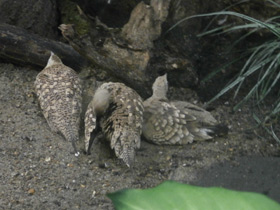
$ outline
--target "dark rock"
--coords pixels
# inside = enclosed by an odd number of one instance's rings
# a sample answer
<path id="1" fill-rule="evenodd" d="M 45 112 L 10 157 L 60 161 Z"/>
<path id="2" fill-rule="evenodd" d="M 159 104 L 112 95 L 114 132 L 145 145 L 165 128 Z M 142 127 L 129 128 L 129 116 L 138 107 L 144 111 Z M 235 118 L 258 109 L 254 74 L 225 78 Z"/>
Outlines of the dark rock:
<path id="1" fill-rule="evenodd" d="M 94 0 L 96 1 L 88 0 L 78 0 L 80 1 L 76 1 L 86 14 L 90 15 L 90 16 L 94 17 L 98 16 L 100 20 L 108 26 L 111 27 L 121 27 L 126 23 L 128 22 L 130 15 L 130 14 L 133 9 L 141 0 Z M 150 1 L 146 0 L 143 2 L 147 3 Z"/>
<path id="2" fill-rule="evenodd" d="M 280 187 L 279 183 L 274 180 L 279 180 L 280 174 L 280 163 L 278 157 L 239 157 L 234 161 L 226 161 L 214 164 L 210 168 L 206 168 L 202 169 L 196 171 L 197 177 L 189 176 L 190 172 L 188 168 L 177 168 L 174 173 L 172 178 L 176 180 L 184 182 L 195 185 L 206 187 L 217 186 L 224 187 L 230 189 L 244 191 L 250 191 L 255 192 L 262 193 L 266 195 L 279 202 L 280 200 Z"/>
<path id="3" fill-rule="evenodd" d="M 52 0 L 34 0 L 18 1 L 0 0 L 0 11 L 1 17 L 0 22 L 21 27 L 32 32 L 41 36 L 54 39 L 58 36 L 58 32 L 57 28 L 58 24 L 58 17 L 56 1 Z"/>

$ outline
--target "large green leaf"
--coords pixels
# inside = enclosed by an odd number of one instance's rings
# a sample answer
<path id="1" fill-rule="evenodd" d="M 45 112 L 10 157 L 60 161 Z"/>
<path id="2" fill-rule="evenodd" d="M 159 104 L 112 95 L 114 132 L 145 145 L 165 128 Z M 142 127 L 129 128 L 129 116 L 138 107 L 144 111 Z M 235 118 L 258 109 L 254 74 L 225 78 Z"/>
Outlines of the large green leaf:
<path id="1" fill-rule="evenodd" d="M 248 192 L 242 192 L 230 190 L 218 187 L 212 187 L 208 188 L 193 186 L 172 181 L 167 181 L 154 188 L 140 190 L 142 189 L 131 189 L 123 190 L 113 193 L 107 195 L 112 200 L 114 205 L 117 210 L 280 210 L 280 205 L 266 196 L 261 194 Z"/>

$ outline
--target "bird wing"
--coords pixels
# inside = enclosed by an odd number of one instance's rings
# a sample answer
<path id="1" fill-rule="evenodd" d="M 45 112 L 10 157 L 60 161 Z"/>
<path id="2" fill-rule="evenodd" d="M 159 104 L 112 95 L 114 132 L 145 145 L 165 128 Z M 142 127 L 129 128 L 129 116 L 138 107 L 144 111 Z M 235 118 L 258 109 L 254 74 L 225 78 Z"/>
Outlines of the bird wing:
<path id="1" fill-rule="evenodd" d="M 143 133 L 146 139 L 151 141 L 157 144 L 174 144 L 191 143 L 193 140 L 193 135 L 189 132 L 189 128 L 192 123 L 195 122 L 196 118 L 185 111 L 179 109 L 170 103 L 158 100 L 154 100 L 148 104 L 145 104 L 144 121 L 143 129 Z"/>
<path id="2" fill-rule="evenodd" d="M 183 110 L 184 110 L 192 115 L 196 117 L 198 122 L 204 125 L 213 125 L 217 124 L 217 120 L 213 117 L 211 113 L 200 107 L 196 105 L 192 104 L 188 102 L 182 101 L 174 101 L 170 103 L 178 108 L 178 109 Z"/>
<path id="3" fill-rule="evenodd" d="M 108 90 L 112 96 L 110 105 L 102 118 L 101 123 L 102 130 L 110 141 L 111 148 L 115 150 L 116 157 L 123 159 L 124 162 L 129 166 L 134 159 L 135 149 L 140 147 L 140 136 L 142 131 L 143 113 L 143 103 L 141 98 L 135 91 L 121 83 L 106 83 L 100 87 Z"/>
<path id="4" fill-rule="evenodd" d="M 85 127 L 85 151 L 89 152 L 90 148 L 90 140 L 91 134 L 96 128 L 96 115 L 94 109 L 90 103 L 88 106 L 87 110 L 85 114 L 85 121 L 84 119 Z"/>

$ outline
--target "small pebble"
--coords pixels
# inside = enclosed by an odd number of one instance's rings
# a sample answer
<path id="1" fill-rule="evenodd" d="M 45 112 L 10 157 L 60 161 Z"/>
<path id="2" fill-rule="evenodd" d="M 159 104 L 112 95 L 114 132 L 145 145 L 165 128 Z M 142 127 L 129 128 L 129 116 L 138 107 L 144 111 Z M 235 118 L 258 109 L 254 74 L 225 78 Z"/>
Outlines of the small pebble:
<path id="1" fill-rule="evenodd" d="M 92 196 L 90 197 L 94 198 L 96 194 L 96 193 L 95 189 L 92 193 Z"/>
<path id="2" fill-rule="evenodd" d="M 46 157 L 45 160 L 47 162 L 48 162 L 52 159 L 50 157 Z"/>
<path id="3" fill-rule="evenodd" d="M 108 168 L 108 164 L 106 162 L 104 163 L 100 163 L 98 166 L 98 167 L 103 169 L 104 168 Z"/>
<path id="4" fill-rule="evenodd" d="M 18 108 L 22 105 L 21 104 L 19 101 L 16 105 L 16 108 Z"/>
<path id="5" fill-rule="evenodd" d="M 69 163 L 68 162 L 67 167 L 73 167 L 75 166 L 71 163 Z"/>
<path id="6" fill-rule="evenodd" d="M 28 194 L 31 195 L 33 195 L 35 193 L 35 189 L 32 188 L 28 190 Z"/>
<path id="7" fill-rule="evenodd" d="M 178 68 L 178 65 L 175 63 L 173 63 L 172 66 L 175 70 L 176 69 Z"/>
<path id="8" fill-rule="evenodd" d="M 11 175 L 13 177 L 17 177 L 15 176 L 21 175 L 17 172 L 12 172 Z"/>
<path id="9" fill-rule="evenodd" d="M 94 163 L 94 160 L 90 160 L 89 159 L 88 164 L 90 164 Z"/>

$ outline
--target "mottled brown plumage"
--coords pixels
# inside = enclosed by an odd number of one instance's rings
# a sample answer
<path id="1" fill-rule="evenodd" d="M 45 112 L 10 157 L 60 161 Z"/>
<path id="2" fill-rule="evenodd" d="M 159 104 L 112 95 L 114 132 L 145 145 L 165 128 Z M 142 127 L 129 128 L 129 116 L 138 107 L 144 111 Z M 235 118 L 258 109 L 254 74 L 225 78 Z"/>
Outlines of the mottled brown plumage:
<path id="1" fill-rule="evenodd" d="M 140 148 L 140 137 L 142 132 L 143 114 L 143 102 L 140 96 L 135 91 L 121 83 L 117 83 L 109 82 L 110 83 L 105 83 L 98 88 L 92 100 L 88 106 L 85 117 L 85 149 L 89 152 L 93 138 L 90 139 L 92 131 L 95 135 L 99 126 L 100 128 L 110 142 L 111 149 L 114 149 L 116 156 L 124 161 L 128 167 L 134 161 L 135 149 Z"/>
<path id="2" fill-rule="evenodd" d="M 47 121 L 52 131 L 56 132 L 60 132 L 67 140 L 71 141 L 75 152 L 76 157 L 79 153 L 77 150 L 75 142 L 79 140 L 79 130 L 81 107 L 82 97 L 81 82 L 77 74 L 74 70 L 69 67 L 65 66 L 62 62 L 59 57 L 52 53 L 51 54 L 47 66 L 37 75 L 35 83 L 35 88 L 43 114 Z"/>
<path id="3" fill-rule="evenodd" d="M 153 95 L 144 102 L 144 107 L 145 111 L 144 113 L 143 134 L 146 139 L 156 144 L 185 144 L 193 142 L 195 140 L 204 140 L 211 139 L 216 132 L 227 132 L 227 127 L 222 125 L 217 125 L 217 122 L 211 114 L 205 110 L 195 105 L 182 101 L 172 102 L 167 100 L 166 95 L 168 88 L 167 76 L 166 74 L 157 78 L 153 85 Z"/>

